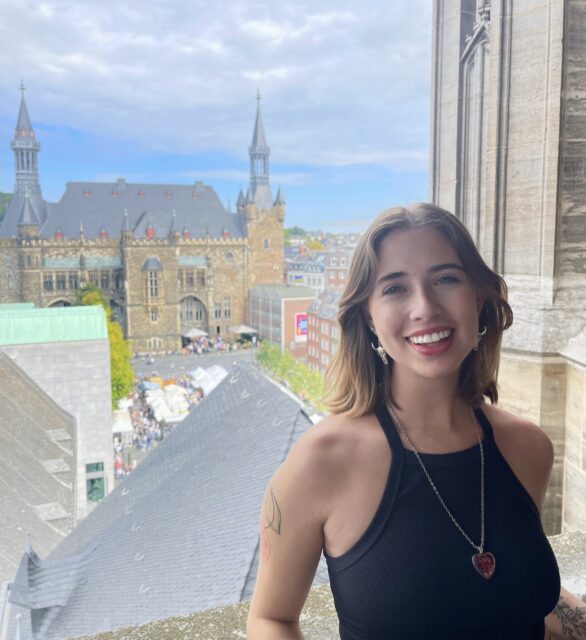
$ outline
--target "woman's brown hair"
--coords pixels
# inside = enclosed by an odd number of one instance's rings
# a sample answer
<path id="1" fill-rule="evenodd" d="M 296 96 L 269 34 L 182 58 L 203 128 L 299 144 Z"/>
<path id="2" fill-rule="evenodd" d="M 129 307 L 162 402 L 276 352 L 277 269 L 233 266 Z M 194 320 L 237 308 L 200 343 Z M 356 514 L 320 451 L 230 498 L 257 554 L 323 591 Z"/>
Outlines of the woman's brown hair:
<path id="1" fill-rule="evenodd" d="M 486 327 L 486 333 L 480 342 L 478 351 L 472 351 L 463 362 L 460 369 L 459 392 L 471 406 L 478 406 L 486 395 L 494 405 L 498 400 L 497 379 L 502 333 L 512 325 L 513 315 L 507 300 L 507 288 L 504 279 L 486 265 L 466 228 L 453 214 L 432 204 L 419 203 L 406 207 L 390 208 L 378 216 L 361 237 L 354 254 L 345 288 L 340 300 L 337 318 L 340 330 L 339 346 L 325 377 L 325 403 L 333 413 L 346 413 L 351 417 L 357 417 L 373 411 L 378 403 L 389 399 L 392 364 L 384 366 L 370 344 L 376 340 L 366 321 L 366 310 L 368 299 L 374 288 L 380 244 L 390 233 L 411 229 L 431 228 L 440 233 L 455 250 L 468 277 L 475 287 L 483 304 L 479 314 L 479 329 Z"/>

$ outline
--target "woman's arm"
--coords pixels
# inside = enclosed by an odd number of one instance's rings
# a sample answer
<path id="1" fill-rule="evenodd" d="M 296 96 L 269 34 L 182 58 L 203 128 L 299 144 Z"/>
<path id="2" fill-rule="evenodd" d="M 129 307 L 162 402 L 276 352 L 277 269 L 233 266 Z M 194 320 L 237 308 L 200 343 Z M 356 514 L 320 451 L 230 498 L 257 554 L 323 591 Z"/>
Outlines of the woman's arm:
<path id="1" fill-rule="evenodd" d="M 559 600 L 554 610 L 545 618 L 546 628 L 550 635 L 548 639 L 555 640 L 559 638 L 574 640 L 586 640 L 586 605 L 577 597 L 572 594 L 562 587 Z"/>
<path id="2" fill-rule="evenodd" d="M 299 640 L 303 638 L 299 625 L 299 616 L 312 583 L 323 546 L 323 526 L 327 517 L 326 509 L 329 502 L 329 492 L 332 484 L 328 474 L 328 448 L 327 440 L 308 431 L 293 448 L 287 459 L 271 480 L 264 497 L 260 521 L 260 560 L 254 593 L 249 613 L 247 630 L 249 640 Z"/>
<path id="3" fill-rule="evenodd" d="M 491 406 L 488 411 L 498 426 L 495 436 L 498 445 L 514 472 L 530 494 L 541 512 L 549 480 L 554 458 L 553 445 L 545 433 L 535 425 Z M 586 640 L 586 605 L 578 598 L 562 587 L 559 599 L 555 609 L 545 618 L 548 640 L 556 640 L 560 638 L 571 640 Z"/>

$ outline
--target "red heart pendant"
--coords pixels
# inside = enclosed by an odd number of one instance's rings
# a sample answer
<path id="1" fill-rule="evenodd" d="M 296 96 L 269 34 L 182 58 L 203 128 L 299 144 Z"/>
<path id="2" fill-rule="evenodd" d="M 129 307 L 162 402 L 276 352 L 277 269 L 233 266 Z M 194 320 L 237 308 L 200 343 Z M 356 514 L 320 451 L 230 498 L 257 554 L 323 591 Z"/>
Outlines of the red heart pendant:
<path id="1" fill-rule="evenodd" d="M 473 555 L 472 560 L 473 566 L 480 575 L 486 579 L 490 579 L 495 572 L 496 562 L 494 555 L 489 552 L 484 552 Z"/>

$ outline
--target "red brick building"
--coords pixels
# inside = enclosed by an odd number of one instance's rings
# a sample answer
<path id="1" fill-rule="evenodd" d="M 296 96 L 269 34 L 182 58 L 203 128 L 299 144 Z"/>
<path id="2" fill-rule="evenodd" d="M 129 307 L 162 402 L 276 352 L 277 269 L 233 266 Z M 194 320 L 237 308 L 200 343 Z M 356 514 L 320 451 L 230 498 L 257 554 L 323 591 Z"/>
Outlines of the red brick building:
<path id="1" fill-rule="evenodd" d="M 271 343 L 280 345 L 282 352 L 286 349 L 292 352 L 295 357 L 305 359 L 308 336 L 307 311 L 309 307 L 315 300 L 316 296 L 311 288 L 300 286 L 278 285 L 259 285 L 250 290 L 248 308 L 248 323 L 258 331 L 261 338 L 268 339 Z"/>
<path id="2" fill-rule="evenodd" d="M 325 373 L 338 347 L 339 341 L 339 330 L 336 318 L 340 297 L 340 292 L 327 291 L 319 296 L 312 304 L 308 312 L 307 364 L 313 370 Z"/>

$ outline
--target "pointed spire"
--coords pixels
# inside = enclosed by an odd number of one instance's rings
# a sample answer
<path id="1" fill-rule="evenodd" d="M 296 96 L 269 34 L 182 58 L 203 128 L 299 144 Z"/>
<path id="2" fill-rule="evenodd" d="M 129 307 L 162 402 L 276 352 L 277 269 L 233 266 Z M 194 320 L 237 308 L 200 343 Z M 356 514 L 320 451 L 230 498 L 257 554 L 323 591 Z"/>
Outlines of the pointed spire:
<path id="1" fill-rule="evenodd" d="M 19 218 L 18 225 L 38 225 L 39 223 L 38 217 L 35 210 L 33 205 L 29 197 L 28 191 L 25 192 L 25 197 Z"/>
<path id="2" fill-rule="evenodd" d="M 170 225 L 169 230 L 169 236 L 173 236 L 175 234 L 176 230 L 176 211 L 174 208 L 172 211 L 172 216 Z"/>
<path id="3" fill-rule="evenodd" d="M 284 197 L 282 193 L 281 187 L 279 186 L 277 194 L 274 203 L 274 205 L 284 205 L 285 203 Z"/>
<path id="4" fill-rule="evenodd" d="M 260 92 L 257 88 L 256 102 L 257 100 L 257 108 L 255 124 L 254 129 L 251 146 L 253 148 L 264 148 L 268 147 L 266 139 L 261 115 L 260 106 L 260 101 L 261 99 Z"/>
<path id="5" fill-rule="evenodd" d="M 122 230 L 125 231 L 131 231 L 131 229 L 129 221 L 128 212 L 126 208 L 124 210 L 124 217 Z"/>
<path id="6" fill-rule="evenodd" d="M 261 116 L 260 105 L 260 92 L 257 91 L 257 107 L 255 124 L 251 146 L 249 147 L 250 167 L 250 203 L 255 204 L 262 209 L 271 209 L 273 200 L 270 190 L 269 181 L 269 161 L 270 149 L 267 143 Z"/>
<path id="7" fill-rule="evenodd" d="M 244 204 L 246 205 L 250 204 L 254 204 L 254 201 L 251 194 L 251 190 L 249 186 L 244 200 Z"/>
<path id="8" fill-rule="evenodd" d="M 15 139 L 19 137 L 34 137 L 34 134 L 30 118 L 24 96 L 25 87 L 23 82 L 21 81 L 20 89 L 21 93 L 21 100 L 15 133 Z M 26 132 L 24 136 L 22 132 Z"/>
<path id="9" fill-rule="evenodd" d="M 237 208 L 238 208 L 242 207 L 245 203 L 245 199 L 241 186 L 239 193 L 236 204 Z"/>

